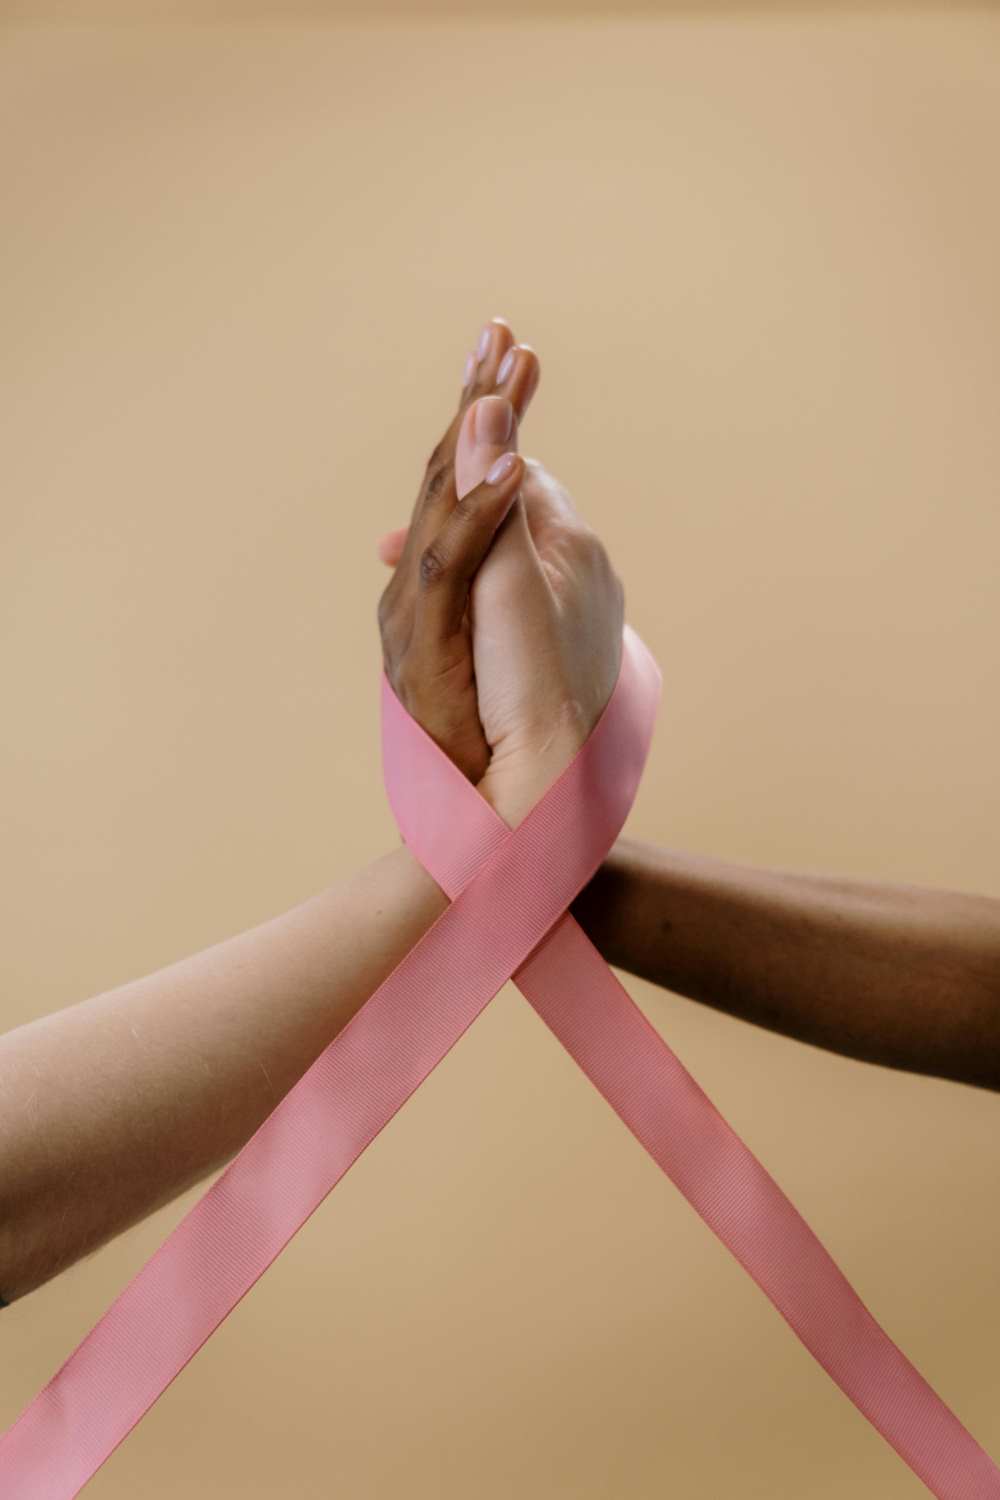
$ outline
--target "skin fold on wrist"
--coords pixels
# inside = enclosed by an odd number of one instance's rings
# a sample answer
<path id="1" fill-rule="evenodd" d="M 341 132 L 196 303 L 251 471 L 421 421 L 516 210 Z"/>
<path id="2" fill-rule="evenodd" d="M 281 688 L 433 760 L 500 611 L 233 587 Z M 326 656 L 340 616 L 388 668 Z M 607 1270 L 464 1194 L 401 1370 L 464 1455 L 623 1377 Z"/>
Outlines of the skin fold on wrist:
<path id="1" fill-rule="evenodd" d="M 549 741 L 543 748 L 532 751 L 521 751 L 494 761 L 478 785 L 478 790 L 510 826 L 516 826 L 541 798 L 578 752 L 585 738 L 576 733 L 565 731 Z"/>

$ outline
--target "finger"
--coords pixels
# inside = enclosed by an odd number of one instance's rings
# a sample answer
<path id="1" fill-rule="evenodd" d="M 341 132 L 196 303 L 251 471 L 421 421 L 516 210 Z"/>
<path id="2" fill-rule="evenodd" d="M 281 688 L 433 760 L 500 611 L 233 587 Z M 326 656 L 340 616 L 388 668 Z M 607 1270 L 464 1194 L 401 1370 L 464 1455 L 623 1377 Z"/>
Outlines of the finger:
<path id="1" fill-rule="evenodd" d="M 497 531 L 516 500 L 524 469 L 523 460 L 515 453 L 509 451 L 499 456 L 482 482 L 457 503 L 438 534 L 421 554 L 419 569 L 420 589 L 413 637 L 434 646 L 450 638 L 460 629 L 466 610 L 471 581 L 487 553 Z"/>
<path id="2" fill-rule="evenodd" d="M 519 425 L 538 389 L 541 373 L 537 352 L 527 344 L 514 344 L 512 330 L 502 318 L 495 318 L 483 328 L 478 348 L 467 357 L 472 363 L 473 377 L 463 390 L 459 408 L 443 437 L 431 455 L 414 511 L 414 524 L 391 533 L 377 544 L 379 557 L 390 566 L 397 566 L 404 560 L 415 565 L 416 557 L 438 531 L 459 497 L 453 482 L 455 457 L 464 419 L 471 405 L 485 393 L 502 394 L 514 408 L 516 421 Z M 502 448 L 497 446 L 493 454 L 483 455 L 482 474 Z"/>
<path id="3" fill-rule="evenodd" d="M 510 324 L 503 318 L 497 317 L 490 320 L 482 330 L 476 348 L 467 359 L 464 372 L 464 380 L 460 404 L 460 409 L 495 387 L 498 368 L 515 341 Z"/>
<path id="4" fill-rule="evenodd" d="M 433 451 L 428 466 L 428 472 L 441 464 L 453 461 L 462 419 L 469 406 L 482 395 L 491 392 L 496 384 L 497 373 L 507 354 L 514 345 L 513 331 L 505 319 L 497 317 L 490 320 L 481 331 L 476 348 L 466 357 L 465 378 L 458 407 L 444 435 Z"/>
<path id="5" fill-rule="evenodd" d="M 537 354 L 531 346 L 526 344 L 514 344 L 505 354 L 498 367 L 496 375 L 495 392 L 505 396 L 513 404 L 519 423 L 527 409 L 537 389 L 540 378 L 540 364 Z"/>
<path id="6" fill-rule="evenodd" d="M 482 482 L 487 472 L 500 455 L 516 445 L 517 423 L 513 406 L 505 397 L 494 394 L 482 398 L 473 403 L 466 413 L 460 428 L 455 460 L 453 481 L 457 502 Z"/>
<path id="7" fill-rule="evenodd" d="M 487 444 L 480 440 L 485 419 L 481 414 L 490 408 L 498 408 L 504 399 L 494 395 L 480 399 L 471 407 L 461 426 L 455 461 L 455 490 L 461 504 L 461 497 L 473 491 L 482 480 L 486 469 L 494 460 L 494 455 Z M 541 567 L 527 522 L 524 503 L 520 500 L 515 506 L 495 543 L 490 562 L 492 568 L 504 568 L 507 574 L 521 579 L 541 571 Z M 526 466 L 522 480 L 521 493 L 531 473 Z M 498 415 L 490 419 L 500 421 Z"/>
<path id="8" fill-rule="evenodd" d="M 469 406 L 484 395 L 500 394 L 509 399 L 514 407 L 518 422 L 522 420 L 538 388 L 541 371 L 538 355 L 530 345 L 515 342 L 499 339 L 488 357 L 478 367 L 458 415 L 452 440 L 452 452 L 456 452 L 463 417 Z"/>
<path id="9" fill-rule="evenodd" d="M 466 359 L 466 379 L 457 411 L 443 436 L 430 454 L 412 517 L 409 542 L 404 546 L 404 555 L 411 563 L 437 533 L 458 499 L 453 486 L 454 458 L 461 424 L 466 411 L 476 398 L 495 384 L 497 371 L 514 341 L 512 330 L 505 320 L 499 317 L 491 320 L 481 330 L 476 349 Z"/>
<path id="10" fill-rule="evenodd" d="M 538 355 L 529 344 L 515 344 L 512 330 L 503 318 L 494 318 L 482 331 L 477 349 L 467 356 L 466 377 L 458 410 L 442 440 L 435 449 L 428 466 L 427 487 L 441 489 L 440 481 L 433 486 L 434 470 L 453 462 L 464 417 L 470 406 L 486 394 L 502 394 L 512 403 L 518 423 L 522 420 L 538 388 L 541 371 Z M 438 506 L 431 529 L 436 532 L 443 517 Z"/>
<path id="11" fill-rule="evenodd" d="M 396 567 L 403 553 L 409 529 L 408 527 L 402 527 L 385 534 L 376 542 L 376 550 L 378 558 L 389 567 Z"/>

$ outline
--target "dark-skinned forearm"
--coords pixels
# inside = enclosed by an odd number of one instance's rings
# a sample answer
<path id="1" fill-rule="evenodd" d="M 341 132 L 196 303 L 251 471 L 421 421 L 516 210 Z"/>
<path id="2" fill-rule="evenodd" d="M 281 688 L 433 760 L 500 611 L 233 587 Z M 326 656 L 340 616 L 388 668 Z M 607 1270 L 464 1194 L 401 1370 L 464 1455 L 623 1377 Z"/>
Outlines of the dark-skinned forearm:
<path id="1" fill-rule="evenodd" d="M 755 869 L 622 839 L 574 907 L 575 914 L 609 963 L 672 991 L 773 1030 L 855 1058 L 1000 1090 L 1000 901 L 945 891 Z"/>

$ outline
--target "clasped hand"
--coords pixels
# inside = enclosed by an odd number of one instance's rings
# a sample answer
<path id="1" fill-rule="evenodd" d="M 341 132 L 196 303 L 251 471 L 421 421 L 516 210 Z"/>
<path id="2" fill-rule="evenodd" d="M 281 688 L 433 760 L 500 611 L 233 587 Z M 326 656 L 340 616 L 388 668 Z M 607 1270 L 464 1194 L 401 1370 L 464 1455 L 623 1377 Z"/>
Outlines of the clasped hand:
<path id="1" fill-rule="evenodd" d="M 517 454 L 519 425 L 539 384 L 540 362 L 531 347 L 516 344 L 507 322 L 494 318 L 483 331 L 477 351 L 469 357 L 458 409 L 428 462 L 409 526 L 382 538 L 378 552 L 395 571 L 380 600 L 378 613 L 386 675 L 405 707 L 510 824 L 516 824 L 580 748 L 610 697 L 620 668 L 624 592 L 599 539 L 578 515 L 567 491 L 541 463 Z"/>

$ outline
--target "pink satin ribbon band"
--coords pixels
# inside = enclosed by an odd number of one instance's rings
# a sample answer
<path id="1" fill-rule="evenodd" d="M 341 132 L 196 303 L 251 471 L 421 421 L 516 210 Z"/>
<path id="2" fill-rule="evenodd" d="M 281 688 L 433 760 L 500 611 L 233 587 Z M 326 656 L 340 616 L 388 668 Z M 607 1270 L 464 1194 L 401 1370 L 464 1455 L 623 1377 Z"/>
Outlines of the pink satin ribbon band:
<path id="1" fill-rule="evenodd" d="M 9 1500 L 67 1500 L 78 1493 L 336 1184 L 510 977 L 642 1144 L 774 1303 L 806 1347 L 940 1500 L 1000 1500 L 1000 1471 L 875 1322 L 807 1225 L 642 1015 L 566 910 L 617 838 L 635 795 L 649 746 L 659 694 L 658 669 L 641 641 L 627 630 L 621 676 L 605 713 L 578 756 L 517 829 L 510 831 L 405 711 L 383 680 L 383 753 L 387 792 L 409 848 L 452 899 L 450 906 L 340 1033 L 140 1272 L 0 1442 L 0 1495 Z"/>

